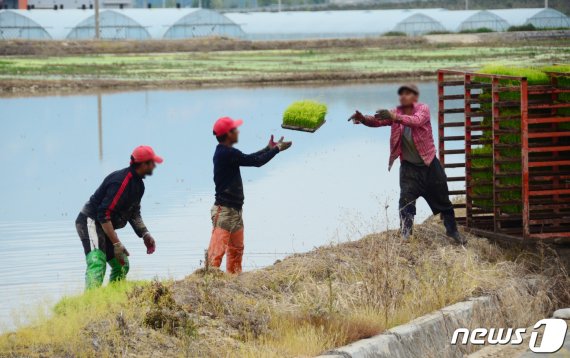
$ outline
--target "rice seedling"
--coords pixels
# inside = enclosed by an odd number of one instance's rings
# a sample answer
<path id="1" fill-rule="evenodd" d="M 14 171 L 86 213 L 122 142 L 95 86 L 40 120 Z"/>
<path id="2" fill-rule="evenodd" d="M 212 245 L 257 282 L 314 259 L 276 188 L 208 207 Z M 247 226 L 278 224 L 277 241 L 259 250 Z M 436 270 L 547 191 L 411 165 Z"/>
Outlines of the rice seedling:
<path id="1" fill-rule="evenodd" d="M 304 130 L 314 132 L 325 122 L 325 118 L 327 111 L 327 105 L 315 101 L 307 100 L 303 100 L 301 101 L 297 101 L 291 104 L 285 111 L 283 115 L 283 128 L 291 129 Z"/>
<path id="2" fill-rule="evenodd" d="M 550 71 L 557 72 L 570 72 L 570 65 L 522 68 L 492 65 L 488 65 L 479 70 L 480 73 L 506 75 L 526 78 L 530 86 L 550 84 L 550 77 L 545 73 Z M 492 153 L 492 144 L 487 144 L 482 147 L 474 149 L 473 153 L 477 158 L 473 158 L 473 166 L 477 168 L 483 168 L 487 170 L 474 172 L 472 178 L 475 195 L 488 196 L 492 193 L 492 185 L 486 184 L 493 178 Z M 499 143 L 505 145 L 498 152 L 502 159 L 512 159 L 513 163 L 505 163 L 501 165 L 501 171 L 517 173 L 521 171 L 521 163 L 517 161 L 521 159 L 520 133 L 503 133 L 498 138 Z M 499 124 L 501 130 L 520 130 L 520 108 L 516 107 L 500 108 L 500 115 L 504 117 L 512 116 L 513 120 L 502 120 Z M 522 179 L 520 175 L 498 178 L 498 186 L 509 187 L 515 187 L 521 185 Z M 492 125 L 492 116 L 482 118 L 483 138 L 487 140 L 493 140 Z M 515 190 L 502 190 L 499 195 L 499 199 L 513 202 L 521 199 L 521 191 Z M 520 101 L 520 92 L 503 92 L 499 94 L 500 101 Z M 501 205 L 502 211 L 508 213 L 520 213 L 523 208 L 519 205 Z M 486 209 L 492 208 L 492 201 L 485 199 L 475 199 L 474 204 Z M 550 94 L 533 94 L 529 95 L 529 100 L 550 100 Z M 516 86 L 520 83 L 515 80 L 500 79 L 501 86 Z M 478 97 L 482 100 L 489 100 L 491 96 L 490 89 L 485 89 Z M 570 95 L 563 93 L 558 96 L 558 101 L 566 102 L 570 99 Z M 566 86 L 570 85 L 570 80 L 562 76 L 559 80 L 559 85 Z M 492 106 L 490 102 L 480 104 L 482 110 L 490 111 Z M 561 123 L 557 125 L 559 129 L 570 129 L 570 123 Z M 570 111 L 564 108 L 558 110 L 557 115 L 568 115 Z M 489 83 L 490 79 L 481 77 L 475 80 Z"/>

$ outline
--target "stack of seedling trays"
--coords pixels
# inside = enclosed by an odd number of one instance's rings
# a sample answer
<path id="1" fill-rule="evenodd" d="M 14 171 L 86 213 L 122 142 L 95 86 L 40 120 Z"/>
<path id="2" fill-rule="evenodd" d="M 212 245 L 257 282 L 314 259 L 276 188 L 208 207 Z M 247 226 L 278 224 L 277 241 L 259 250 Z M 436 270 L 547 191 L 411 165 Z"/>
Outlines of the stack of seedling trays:
<path id="1" fill-rule="evenodd" d="M 327 106 L 319 102 L 308 100 L 293 102 L 285 111 L 283 115 L 283 119 L 282 128 L 313 133 L 317 130 L 326 122 L 325 118 L 327 111 Z"/>
<path id="2" fill-rule="evenodd" d="M 489 66 L 474 72 L 450 70 L 439 70 L 438 75 L 440 107 L 439 113 L 440 157 L 445 166 L 451 168 L 460 166 L 446 161 L 448 155 L 465 153 L 466 223 L 475 233 L 497 238 L 551 240 L 555 242 L 570 242 L 570 65 L 551 66 L 528 68 Z M 447 136 L 442 133 L 445 128 L 465 126 L 465 136 Z M 446 141 L 465 140 L 465 151 L 445 148 Z M 447 108 L 443 101 L 464 99 L 464 108 Z M 453 113 L 465 113 L 463 122 L 453 122 Z M 462 86 L 463 94 L 455 94 L 446 88 Z M 455 177 L 454 181 L 461 181 L 463 177 Z"/>

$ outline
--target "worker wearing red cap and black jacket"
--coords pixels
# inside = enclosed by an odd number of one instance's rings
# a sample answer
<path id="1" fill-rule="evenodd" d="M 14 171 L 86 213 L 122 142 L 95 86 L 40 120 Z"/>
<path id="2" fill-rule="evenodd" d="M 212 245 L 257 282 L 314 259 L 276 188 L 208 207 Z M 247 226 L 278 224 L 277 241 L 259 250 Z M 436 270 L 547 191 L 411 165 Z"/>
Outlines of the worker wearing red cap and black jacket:
<path id="1" fill-rule="evenodd" d="M 110 282 L 117 281 L 125 278 L 129 270 L 128 251 L 119 239 L 115 230 L 125 227 L 128 221 L 137 235 L 142 238 L 147 249 L 147 254 L 152 254 L 155 250 L 155 240 L 147 229 L 141 217 L 140 204 L 145 189 L 143 179 L 152 174 L 156 164 L 162 163 L 163 159 L 155 154 L 154 150 L 148 146 L 139 146 L 132 153 L 130 166 L 109 174 L 84 206 L 76 220 L 76 228 L 82 243 L 86 257 L 87 268 L 86 273 L 86 289 L 100 287 L 103 283 L 107 262 L 111 267 Z"/>
<path id="2" fill-rule="evenodd" d="M 421 196 L 426 200 L 434 215 L 441 213 L 446 230 L 446 234 L 460 244 L 466 244 L 465 238 L 458 232 L 453 206 L 449 198 L 449 193 L 445 171 L 436 157 L 436 151 L 431 127 L 429 106 L 418 102 L 419 91 L 416 85 L 410 84 L 399 87 L 398 92 L 401 105 L 392 111 L 380 110 L 374 116 L 370 115 L 365 116 L 358 111 L 351 117 L 356 125 L 360 123 L 370 127 L 391 126 L 389 170 L 398 156 L 401 162 L 400 171 L 400 196 L 399 205 L 402 236 L 407 239 L 412 233 L 414 217 L 416 213 L 415 200 Z"/>
<path id="3" fill-rule="evenodd" d="M 224 253 L 226 257 L 226 269 L 228 273 L 237 274 L 242 271 L 242 259 L 244 247 L 244 235 L 242 215 L 242 209 L 244 202 L 243 184 L 240 171 L 240 166 L 253 167 L 261 167 L 272 159 L 278 153 L 289 148 L 293 143 L 285 142 L 283 136 L 278 142 L 274 142 L 272 135 L 266 148 L 252 154 L 245 154 L 232 146 L 238 142 L 239 132 L 238 127 L 244 122 L 240 120 L 234 120 L 228 117 L 223 117 L 216 121 L 213 130 L 218 142 L 213 158 L 215 190 L 215 203 L 211 211 L 211 217 L 213 225 L 213 229 L 208 251 L 208 259 L 211 266 L 220 267 Z"/>

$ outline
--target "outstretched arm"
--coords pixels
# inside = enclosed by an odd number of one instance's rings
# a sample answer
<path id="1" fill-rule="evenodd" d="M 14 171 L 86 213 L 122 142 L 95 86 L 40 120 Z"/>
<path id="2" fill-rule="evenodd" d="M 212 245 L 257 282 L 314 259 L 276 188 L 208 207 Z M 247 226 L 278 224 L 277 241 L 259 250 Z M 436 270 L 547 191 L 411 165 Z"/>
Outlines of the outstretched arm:
<path id="1" fill-rule="evenodd" d="M 405 126 L 410 127 L 420 127 L 426 123 L 430 121 L 430 114 L 428 106 L 424 105 L 419 105 L 418 111 L 411 115 L 398 114 L 394 112 L 392 114 L 393 122 L 400 123 Z"/>
<path id="2" fill-rule="evenodd" d="M 363 115 L 361 112 L 357 111 L 349 118 L 353 120 L 354 124 L 363 124 L 368 127 L 377 127 L 388 126 L 392 124 L 392 120 L 386 120 L 375 117 L 377 116 L 367 115 Z"/>
<path id="3" fill-rule="evenodd" d="M 260 167 L 264 165 L 272 159 L 279 151 L 279 147 L 274 147 L 274 148 L 263 150 L 250 154 L 245 154 L 240 151 L 236 149 L 234 153 L 235 159 L 240 166 L 253 167 Z"/>
<path id="4" fill-rule="evenodd" d="M 392 122 L 388 120 L 383 120 L 379 119 L 374 116 L 370 115 L 364 115 L 363 121 L 359 121 L 363 124 L 368 127 L 377 127 L 388 126 L 392 124 Z"/>

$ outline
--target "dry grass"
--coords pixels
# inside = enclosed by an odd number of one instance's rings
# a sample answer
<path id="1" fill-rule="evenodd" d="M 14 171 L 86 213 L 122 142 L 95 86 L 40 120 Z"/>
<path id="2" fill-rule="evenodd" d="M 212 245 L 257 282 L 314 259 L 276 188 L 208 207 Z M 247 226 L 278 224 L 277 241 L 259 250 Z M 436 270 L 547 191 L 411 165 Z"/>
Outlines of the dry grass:
<path id="1" fill-rule="evenodd" d="M 87 319 L 57 314 L 30 327 L 0 337 L 0 356 L 39 356 L 49 352 L 49 356 L 96 356 L 133 354 L 144 356 L 159 354 L 163 356 L 272 357 L 312 356 L 341 345 L 377 334 L 389 328 L 469 297 L 489 294 L 498 297 L 503 313 L 500 318 L 502 326 L 525 327 L 548 314 L 554 309 L 570 302 L 570 284 L 568 276 L 551 251 L 544 247 L 533 253 L 514 248 L 504 249 L 479 238 L 472 238 L 467 248 L 452 245 L 443 235 L 441 225 L 432 220 L 416 227 L 414 239 L 403 243 L 394 231 L 373 235 L 358 241 L 319 248 L 311 252 L 292 256 L 267 268 L 245 273 L 236 277 L 227 276 L 218 271 L 201 270 L 180 281 L 168 283 L 156 282 L 132 289 L 103 313 Z M 56 335 L 47 334 L 57 321 L 73 320 L 74 337 L 68 330 Z"/>

